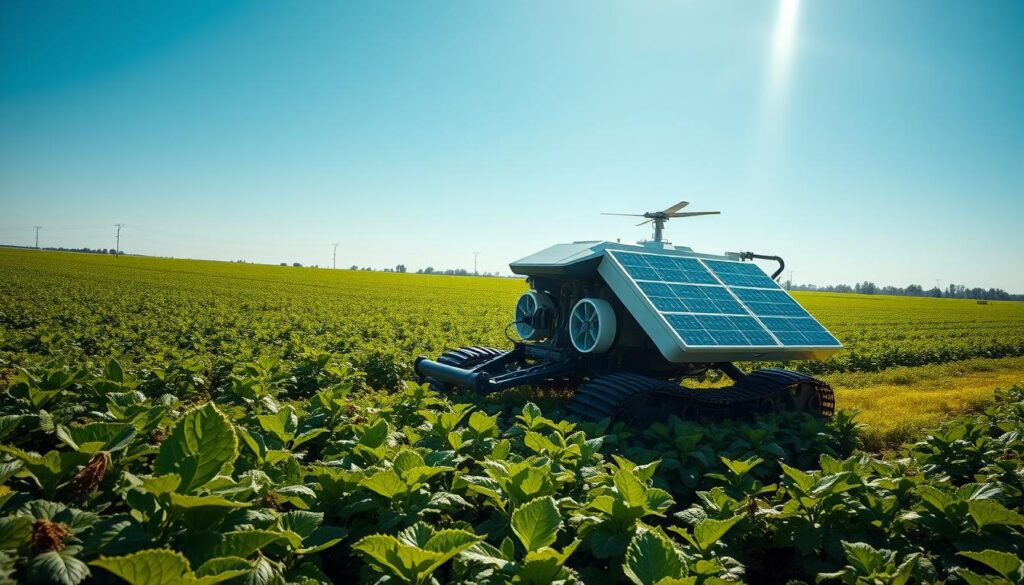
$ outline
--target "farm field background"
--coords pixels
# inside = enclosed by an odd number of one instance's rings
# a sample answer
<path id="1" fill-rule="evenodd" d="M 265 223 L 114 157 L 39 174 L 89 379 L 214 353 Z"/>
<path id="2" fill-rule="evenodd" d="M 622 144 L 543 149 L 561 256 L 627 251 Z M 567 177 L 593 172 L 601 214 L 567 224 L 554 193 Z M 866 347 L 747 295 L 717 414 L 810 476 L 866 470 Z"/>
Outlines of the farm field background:
<path id="1" fill-rule="evenodd" d="M 342 354 L 369 375 L 371 385 L 386 389 L 413 378 L 411 363 L 416 355 L 437 356 L 446 349 L 467 345 L 511 346 L 504 333 L 515 301 L 525 288 L 523 280 L 299 268 L 203 261 L 38 252 L 0 249 L 0 356 L 8 365 L 33 366 L 55 361 L 76 366 L 116 356 L 137 367 L 162 369 L 170 376 L 191 375 L 203 385 L 214 386 L 239 363 L 279 354 L 291 360 L 302 354 Z M 793 295 L 846 345 L 844 351 L 826 361 L 788 363 L 787 367 L 823 377 L 837 389 L 839 408 L 861 410 L 875 442 L 907 439 L 913 431 L 955 411 L 972 407 L 990 398 L 994 389 L 1024 382 L 1024 347 L 1024 302 L 996 302 L 984 306 L 972 300 L 797 292 Z"/>
<path id="2" fill-rule="evenodd" d="M 843 411 L 830 421 L 794 413 L 709 424 L 671 419 L 646 429 L 563 420 L 564 393 L 512 390 L 495 397 L 441 396 L 409 381 L 413 357 L 463 345 L 509 346 L 503 332 L 525 283 L 520 280 L 362 272 L 0 249 L 0 583 L 314 583 L 632 583 L 640 585 L 801 582 L 1015 583 L 1024 576 L 1024 304 L 801 293 L 796 297 L 847 345 L 847 350 L 825 362 L 788 364 L 828 380 L 837 389 L 837 408 L 863 411 L 855 419 Z"/>

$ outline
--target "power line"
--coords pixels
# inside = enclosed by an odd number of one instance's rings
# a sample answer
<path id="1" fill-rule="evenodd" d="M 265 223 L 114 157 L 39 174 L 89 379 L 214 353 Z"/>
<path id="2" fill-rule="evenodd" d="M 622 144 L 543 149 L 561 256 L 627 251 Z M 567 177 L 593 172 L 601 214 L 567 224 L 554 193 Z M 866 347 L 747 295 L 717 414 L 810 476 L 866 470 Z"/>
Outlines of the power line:
<path id="1" fill-rule="evenodd" d="M 119 243 L 120 237 L 120 233 L 125 224 L 121 223 L 118 223 L 114 225 L 117 229 L 116 238 L 116 243 L 115 258 L 119 257 L 119 252 L 120 248 Z"/>
<path id="2" fill-rule="evenodd" d="M 35 247 L 38 251 L 39 247 L 39 230 L 40 230 L 42 226 L 33 226 L 35 230 Z"/>

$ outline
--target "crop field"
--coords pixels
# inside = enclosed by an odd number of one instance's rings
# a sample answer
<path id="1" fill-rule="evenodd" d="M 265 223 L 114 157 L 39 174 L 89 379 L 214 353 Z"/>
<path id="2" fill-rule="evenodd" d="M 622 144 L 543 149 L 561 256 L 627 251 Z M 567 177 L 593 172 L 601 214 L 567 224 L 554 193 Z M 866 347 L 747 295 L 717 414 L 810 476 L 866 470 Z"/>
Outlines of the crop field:
<path id="1" fill-rule="evenodd" d="M 363 272 L 0 249 L 0 582 L 96 583 L 619 583 L 824 582 L 847 583 L 1024 583 L 1024 303 L 813 293 L 794 294 L 847 348 L 827 361 L 787 364 L 832 383 L 841 412 L 830 421 L 794 414 L 702 425 L 673 418 L 644 429 L 566 419 L 563 394 L 516 389 L 494 397 L 442 396 L 412 382 L 412 360 L 463 345 L 511 346 L 505 334 L 522 280 Z"/>

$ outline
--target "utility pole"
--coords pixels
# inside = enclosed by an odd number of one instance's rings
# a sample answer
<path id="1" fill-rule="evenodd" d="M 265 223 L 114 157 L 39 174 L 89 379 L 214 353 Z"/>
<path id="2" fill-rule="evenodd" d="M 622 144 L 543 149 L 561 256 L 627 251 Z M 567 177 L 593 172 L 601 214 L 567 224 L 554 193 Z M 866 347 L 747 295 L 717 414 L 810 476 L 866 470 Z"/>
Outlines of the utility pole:
<path id="1" fill-rule="evenodd" d="M 478 257 L 480 253 L 481 252 L 475 251 L 473 252 L 474 256 L 474 275 L 478 275 L 479 274 L 477 269 Z"/>
<path id="2" fill-rule="evenodd" d="M 121 223 L 114 224 L 117 229 L 116 237 L 116 241 L 115 258 L 119 257 L 119 245 L 120 233 L 125 224 Z"/>
<path id="3" fill-rule="evenodd" d="M 788 290 L 792 290 L 793 278 L 793 272 L 791 269 L 789 272 L 789 277 L 787 287 Z"/>
<path id="4" fill-rule="evenodd" d="M 38 251 L 39 247 L 39 230 L 40 230 L 42 226 L 33 226 L 35 230 L 35 247 Z"/>
<path id="5" fill-rule="evenodd" d="M 333 247 L 332 269 L 336 269 L 336 255 L 338 244 L 339 243 L 335 243 L 334 242 Z"/>

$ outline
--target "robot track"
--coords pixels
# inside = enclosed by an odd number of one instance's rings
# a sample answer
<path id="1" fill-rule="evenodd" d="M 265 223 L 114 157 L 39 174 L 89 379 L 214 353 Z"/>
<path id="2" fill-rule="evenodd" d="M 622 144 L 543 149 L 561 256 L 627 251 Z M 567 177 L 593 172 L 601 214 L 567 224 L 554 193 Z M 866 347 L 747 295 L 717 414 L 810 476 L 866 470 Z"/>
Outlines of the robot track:
<path id="1" fill-rule="evenodd" d="M 629 373 L 614 374 L 592 379 L 579 388 L 568 404 L 569 411 L 585 419 L 596 420 L 607 418 L 639 424 L 662 420 L 673 414 L 685 419 L 702 420 L 751 415 L 763 415 L 788 410 L 797 410 L 828 417 L 833 416 L 835 408 L 834 393 L 829 385 L 808 375 L 781 369 L 763 369 L 747 375 L 732 386 L 722 388 L 700 389 L 687 388 L 667 381 Z"/>

